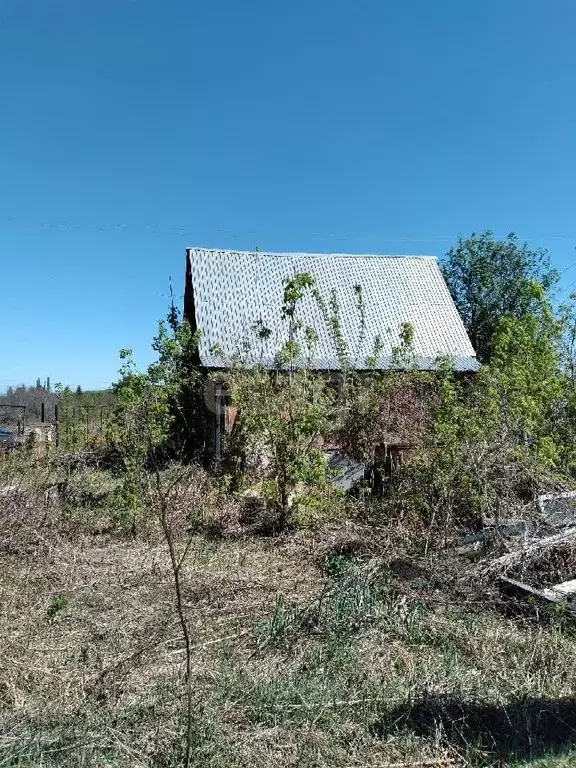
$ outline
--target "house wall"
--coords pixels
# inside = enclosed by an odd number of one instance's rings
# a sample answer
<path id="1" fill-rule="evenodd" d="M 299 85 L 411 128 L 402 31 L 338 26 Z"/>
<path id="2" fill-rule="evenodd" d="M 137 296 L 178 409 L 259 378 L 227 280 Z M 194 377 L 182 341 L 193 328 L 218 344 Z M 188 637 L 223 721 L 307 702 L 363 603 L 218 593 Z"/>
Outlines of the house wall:
<path id="1" fill-rule="evenodd" d="M 423 424 L 424 410 L 422 401 L 414 390 L 394 392 L 382 404 L 381 416 L 390 429 L 381 433 L 381 442 L 375 449 L 373 455 L 373 463 L 379 467 L 384 476 L 388 476 L 407 461 L 418 445 Z M 214 389 L 214 437 L 213 441 L 214 455 L 217 460 L 224 458 L 224 445 L 226 438 L 230 436 L 238 415 L 238 409 L 230 405 L 229 398 L 224 389 Z M 324 443 L 324 449 L 346 453 L 354 458 L 350 447 L 341 442 Z M 379 420 L 376 413 L 374 419 Z"/>

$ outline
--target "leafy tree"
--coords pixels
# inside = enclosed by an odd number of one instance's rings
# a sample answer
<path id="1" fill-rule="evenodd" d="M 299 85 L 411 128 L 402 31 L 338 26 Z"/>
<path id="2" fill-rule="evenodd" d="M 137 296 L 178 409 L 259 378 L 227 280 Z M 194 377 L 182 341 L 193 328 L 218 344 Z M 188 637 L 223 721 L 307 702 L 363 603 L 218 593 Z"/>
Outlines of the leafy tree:
<path id="1" fill-rule="evenodd" d="M 263 494 L 273 514 L 272 527 L 281 530 L 285 527 L 291 514 L 294 495 L 300 485 L 317 491 L 325 489 L 328 476 L 328 466 L 323 451 L 323 439 L 334 429 L 330 417 L 330 407 L 334 402 L 334 394 L 323 377 L 313 371 L 311 365 L 313 350 L 318 338 L 316 330 L 304 325 L 298 311 L 304 295 L 315 291 L 314 279 L 306 272 L 285 280 L 281 314 L 285 322 L 286 338 L 276 356 L 276 370 L 271 371 L 259 362 L 249 365 L 243 360 L 223 361 L 229 369 L 229 374 L 225 377 L 233 406 L 238 409 L 236 432 L 242 436 L 238 443 L 241 454 L 241 466 L 246 467 L 245 457 L 251 458 L 253 475 L 260 475 Z M 259 342 L 265 342 L 270 335 L 270 330 L 257 323 L 253 329 Z M 300 493 L 300 503 L 304 494 Z"/>
<path id="2" fill-rule="evenodd" d="M 157 456 L 182 460 L 201 458 L 205 439 L 204 418 L 200 411 L 204 403 L 203 377 L 194 363 L 198 340 L 187 321 L 181 321 L 178 311 L 172 307 L 166 320 L 161 321 L 152 346 L 158 357 L 145 372 L 138 372 L 130 349 L 121 350 L 121 358 L 124 362 L 120 370 L 121 378 L 113 387 L 113 392 L 118 399 L 118 411 L 124 425 L 122 433 L 128 440 L 134 439 L 140 446 L 139 457 L 150 436 L 150 424 L 156 424 L 153 442 Z M 138 425 L 144 411 L 146 415 L 146 435 L 140 434 Z M 128 419 L 131 426 L 127 433 L 125 427 Z"/>
<path id="3" fill-rule="evenodd" d="M 160 323 L 158 333 L 152 344 L 153 349 L 158 355 L 157 363 L 150 366 L 149 373 L 157 379 L 170 382 L 170 395 L 168 404 L 171 426 L 166 449 L 171 457 L 188 462 L 199 461 L 208 464 L 211 458 L 208 448 L 208 431 L 209 417 L 206 411 L 205 392 L 206 379 L 198 365 L 198 354 L 199 332 L 194 333 L 188 321 L 183 319 L 179 311 L 172 303 L 166 319 Z"/>
<path id="4" fill-rule="evenodd" d="M 351 456 L 362 461 L 379 462 L 379 450 L 394 433 L 413 434 L 419 430 L 422 422 L 418 388 L 422 378 L 414 369 L 413 328 L 404 323 L 394 354 L 396 371 L 384 373 L 376 369 L 384 346 L 380 338 L 374 338 L 368 360 L 359 358 L 365 339 L 365 314 L 362 287 L 354 287 L 355 300 L 360 322 L 360 330 L 356 348 L 352 348 L 343 331 L 336 291 L 332 291 L 327 298 L 321 295 L 312 277 L 305 272 L 285 280 L 281 313 L 285 326 L 285 339 L 276 356 L 276 369 L 272 371 L 253 361 L 252 347 L 248 341 L 245 358 L 234 361 L 223 360 L 223 367 L 230 371 L 227 381 L 232 404 L 238 411 L 231 445 L 237 452 L 236 466 L 229 461 L 234 480 L 238 482 L 238 470 L 259 481 L 263 496 L 274 513 L 273 525 L 280 530 L 290 521 L 310 519 L 310 512 L 322 511 L 330 496 L 328 492 L 330 471 L 325 452 L 326 445 L 336 444 Z M 315 301 L 338 360 L 338 373 L 327 376 L 314 370 L 313 361 L 320 330 L 306 326 L 301 315 L 300 304 L 306 295 Z M 253 328 L 256 335 L 255 350 L 269 338 L 271 332 L 259 322 Z"/>
<path id="5" fill-rule="evenodd" d="M 554 316 L 548 304 L 544 300 L 539 311 L 521 318 L 508 315 L 500 318 L 492 340 L 492 357 L 485 383 L 487 390 L 485 399 L 493 410 L 498 410 L 498 423 L 510 433 L 517 445 L 529 450 L 541 462 L 557 466 L 560 459 L 554 437 L 559 405 L 562 399 L 562 379 L 560 367 L 560 344 L 562 325 Z"/>
<path id="6" fill-rule="evenodd" d="M 570 302 L 563 304 L 559 308 L 557 320 L 561 328 L 561 336 L 558 352 L 560 377 L 562 393 L 554 414 L 554 432 L 556 444 L 561 456 L 561 463 L 563 471 L 572 478 L 576 478 L 576 302 L 576 292 L 570 295 Z"/>
<path id="7" fill-rule="evenodd" d="M 554 314 L 545 290 L 533 281 L 524 286 L 531 310 L 519 315 L 503 314 L 494 321 L 489 345 L 490 361 L 471 379 L 459 379 L 448 359 L 438 361 L 437 373 L 424 389 L 425 432 L 412 459 L 392 487 L 394 491 L 393 503 L 403 512 L 414 513 L 429 526 L 428 544 L 434 536 L 452 536 L 455 528 L 481 526 L 484 518 L 501 519 L 501 511 L 509 515 L 514 506 L 537 493 L 546 481 L 576 475 L 576 393 L 570 377 L 563 373 L 572 370 L 573 339 L 576 335 L 576 319 L 566 308 L 560 317 Z"/>
<path id="8" fill-rule="evenodd" d="M 490 230 L 480 234 L 473 233 L 467 238 L 459 238 L 456 246 L 448 251 L 443 266 L 444 275 L 453 298 L 461 315 L 479 359 L 483 364 L 490 361 L 492 349 L 492 340 L 500 319 L 505 316 L 521 319 L 534 312 L 539 300 L 533 289 L 535 284 L 540 285 L 545 295 L 549 297 L 558 279 L 557 271 L 551 269 L 547 252 L 542 249 L 531 249 L 525 244 L 520 244 L 515 234 L 510 234 L 503 240 L 497 240 Z"/>

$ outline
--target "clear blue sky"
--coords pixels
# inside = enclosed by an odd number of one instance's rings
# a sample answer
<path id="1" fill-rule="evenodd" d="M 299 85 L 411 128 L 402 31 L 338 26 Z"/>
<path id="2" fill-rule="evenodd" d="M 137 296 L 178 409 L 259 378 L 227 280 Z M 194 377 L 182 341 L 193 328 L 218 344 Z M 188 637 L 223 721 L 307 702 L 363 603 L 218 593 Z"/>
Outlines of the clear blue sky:
<path id="1" fill-rule="evenodd" d="M 85 387 L 104 387 L 115 377 L 118 348 L 132 346 L 141 365 L 150 360 L 149 341 L 166 307 L 169 275 L 181 296 L 186 245 L 251 249 L 443 254 L 458 234 L 490 228 L 502 236 L 512 229 L 535 245 L 548 246 L 554 263 L 562 270 L 576 260 L 576 2 L 570 0 L 102 0 L 0 0 L 0 386 L 43 377 Z M 576 265 L 562 276 L 566 290 L 576 279 Z"/>

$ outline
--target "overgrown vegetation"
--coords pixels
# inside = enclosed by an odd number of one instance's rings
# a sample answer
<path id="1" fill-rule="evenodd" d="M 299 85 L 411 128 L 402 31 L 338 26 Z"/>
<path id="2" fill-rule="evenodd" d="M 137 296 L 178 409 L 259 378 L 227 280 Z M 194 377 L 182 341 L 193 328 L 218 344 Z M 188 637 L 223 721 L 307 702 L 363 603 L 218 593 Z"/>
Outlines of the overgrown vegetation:
<path id="1" fill-rule="evenodd" d="M 229 373 L 219 376 L 237 413 L 223 467 L 233 488 L 255 488 L 273 513 L 277 530 L 303 519 L 317 519 L 325 498 L 333 511 L 336 506 L 324 447 L 337 444 L 349 457 L 366 462 L 382 477 L 391 474 L 383 446 L 396 442 L 411 446 L 411 459 L 380 488 L 386 503 L 379 503 L 380 515 L 407 515 L 428 530 L 428 537 L 447 539 L 460 529 L 480 526 L 485 518 L 499 519 L 503 508 L 523 504 L 542 488 L 573 484 L 574 442 L 573 310 L 566 306 L 555 309 L 550 295 L 556 279 L 544 254 L 519 245 L 514 236 L 501 243 L 486 233 L 462 241 L 447 256 L 445 271 L 456 300 L 461 306 L 471 334 L 478 337 L 486 363 L 474 377 L 456 374 L 449 359 L 438 359 L 435 372 L 420 372 L 416 366 L 413 329 L 405 323 L 394 348 L 393 370 L 381 370 L 382 338 L 371 339 L 373 353 L 359 361 L 351 340 L 344 338 L 336 295 L 321 297 L 311 276 L 303 273 L 285 281 L 282 313 L 285 323 L 285 342 L 278 347 L 274 371 L 258 360 L 258 350 L 267 343 L 270 331 L 260 323 L 253 327 L 253 337 L 234 359 L 221 362 Z M 320 332 L 330 335 L 340 370 L 328 376 L 313 369 L 314 351 Z M 301 303 L 312 299 L 321 311 L 325 327 L 317 330 L 305 324 Z M 362 287 L 355 288 L 361 338 L 365 331 Z M 301 516 L 307 505 L 315 514 Z"/>
<path id="2" fill-rule="evenodd" d="M 173 307 L 154 341 L 158 361 L 138 372 L 127 349 L 99 440 L 72 429 L 42 456 L 14 450 L 0 460 L 0 766 L 259 766 L 522 765 L 574 765 L 576 690 L 574 621 L 566 614 L 513 614 L 482 569 L 453 553 L 454 538 L 526 507 L 541 488 L 573 487 L 576 463 L 573 311 L 552 303 L 554 276 L 542 254 L 530 252 L 512 237 L 500 244 L 488 233 L 462 241 L 447 255 L 446 276 L 485 364 L 475 376 L 460 376 L 449 359 L 438 360 L 435 372 L 416 370 L 413 328 L 398 328 L 393 370 L 379 371 L 383 339 L 371 339 L 368 359 L 359 361 L 355 344 L 344 338 L 336 295 L 322 296 L 308 273 L 286 278 L 281 311 L 286 332 L 271 370 L 260 351 L 270 342 L 268 328 L 257 322 L 246 345 L 211 379 L 195 366 L 197 339 Z M 333 446 L 372 469 L 372 478 L 348 495 L 338 488 L 325 451 Z M 234 428 L 223 436 L 223 459 L 208 467 L 213 416 L 206 393 L 218 390 L 235 414 Z M 314 370 L 314 352 L 320 333 L 329 333 L 340 368 L 330 376 Z M 547 579 L 567 574 L 576 558 L 563 549 L 561 562 L 548 563 Z M 392 471 L 384 446 L 396 440 L 411 447 Z M 301 309 L 307 300 L 319 309 L 325 327 L 310 328 Z M 61 390 L 59 407 L 68 412 L 85 393 Z M 360 336 L 364 333 L 362 287 L 355 290 Z"/>
<path id="3" fill-rule="evenodd" d="M 463 593 L 445 579 L 447 571 L 461 582 L 470 581 L 469 566 L 457 566 L 438 555 L 417 558 L 409 530 L 396 525 L 384 530 L 354 527 L 354 536 L 380 544 L 379 556 L 320 554 L 335 532 L 319 528 L 313 537 L 295 532 L 279 538 L 238 537 L 233 526 L 219 539 L 194 536 L 181 570 L 183 604 L 191 622 L 192 766 L 282 766 L 422 764 L 443 760 L 449 765 L 492 766 L 498 758 L 510 765 L 570 765 L 574 723 L 574 632 L 559 620 L 546 624 L 503 617 L 498 611 L 498 597 L 489 591 L 480 605 L 474 588 Z M 21 519 L 2 540 L 0 633 L 2 637 L 0 758 L 6 766 L 183 766 L 187 728 L 182 666 L 186 651 L 173 606 L 171 560 L 156 523 L 142 537 L 125 537 L 119 529 L 95 536 L 88 517 L 72 528 L 56 506 L 30 485 L 4 510 L 3 521 Z M 185 541 L 188 509 L 196 509 L 207 492 L 203 475 L 186 481 L 190 502 L 173 504 L 173 520 L 181 525 L 178 547 Z M 210 501 L 212 515 L 219 514 L 216 500 Z M 349 524 L 339 534 L 350 536 Z M 397 565 L 400 553 L 409 559 Z M 101 506 L 91 513 L 100 518 Z"/>

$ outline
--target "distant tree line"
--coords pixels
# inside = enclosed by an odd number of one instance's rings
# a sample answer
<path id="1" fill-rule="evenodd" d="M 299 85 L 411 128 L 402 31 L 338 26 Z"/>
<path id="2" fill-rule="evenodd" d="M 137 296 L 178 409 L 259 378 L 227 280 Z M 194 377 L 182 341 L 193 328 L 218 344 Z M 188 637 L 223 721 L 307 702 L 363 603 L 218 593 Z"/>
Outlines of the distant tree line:
<path id="1" fill-rule="evenodd" d="M 58 402 L 59 396 L 52 389 L 49 376 L 42 385 L 39 378 L 35 387 L 22 385 L 8 387 L 6 394 L 0 397 L 0 422 L 4 424 L 16 424 L 22 415 L 21 410 L 9 406 L 26 406 L 26 422 L 40 422 L 42 413 L 42 402 L 45 407 L 45 417 L 47 421 L 54 421 L 55 406 Z"/>
<path id="2" fill-rule="evenodd" d="M 83 390 L 79 384 L 74 390 L 57 384 L 52 386 L 50 376 L 43 380 L 37 377 L 36 386 L 27 386 L 23 384 L 7 388 L 6 394 L 0 396 L 0 423 L 7 425 L 16 425 L 22 416 L 22 410 L 12 406 L 25 406 L 26 424 L 41 422 L 42 414 L 42 404 L 44 404 L 44 414 L 46 422 L 54 422 L 57 404 L 65 405 L 68 415 L 76 411 L 80 412 L 91 411 L 95 413 L 102 407 L 108 408 L 114 405 L 115 399 L 114 395 L 108 390 L 96 391 Z"/>

